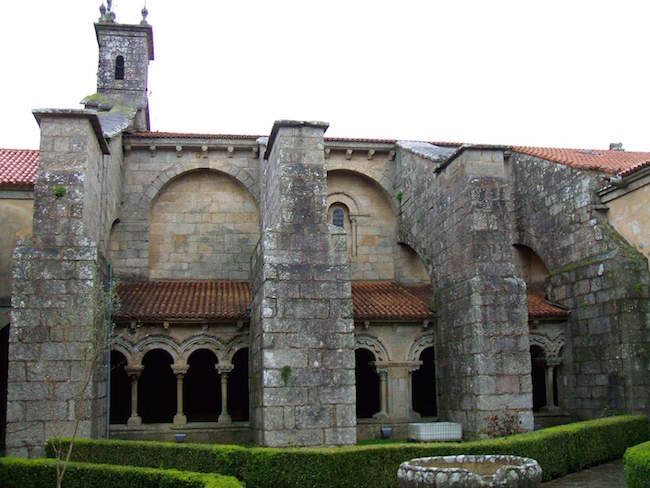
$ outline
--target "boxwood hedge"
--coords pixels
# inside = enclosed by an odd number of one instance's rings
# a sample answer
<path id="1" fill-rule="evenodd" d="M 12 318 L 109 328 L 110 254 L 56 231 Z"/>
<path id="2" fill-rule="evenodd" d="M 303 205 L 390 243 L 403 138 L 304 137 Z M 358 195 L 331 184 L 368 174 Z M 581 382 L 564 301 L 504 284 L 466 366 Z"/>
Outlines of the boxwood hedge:
<path id="1" fill-rule="evenodd" d="M 63 484 L 64 488 L 85 488 L 89 486 L 97 488 L 240 488 L 244 485 L 233 477 L 219 475 L 127 466 L 117 466 L 71 462 L 68 466 L 64 475 Z M 0 458 L 0 486 L 8 488 L 50 488 L 56 485 L 56 462 L 51 459 L 30 460 L 15 458 Z"/>
<path id="2" fill-rule="evenodd" d="M 625 478 L 628 488 L 650 488 L 650 441 L 633 447 L 628 448 L 624 456 L 624 466 Z"/>
<path id="3" fill-rule="evenodd" d="M 245 482 L 248 488 L 357 487 L 397 487 L 396 471 L 401 462 L 417 457 L 454 454 L 512 454 L 536 459 L 544 469 L 544 480 L 553 479 L 589 466 L 622 457 L 626 448 L 648 440 L 648 419 L 644 416 L 619 416 L 570 424 L 502 438 L 458 443 L 397 443 L 334 448 L 247 448 L 239 446 L 178 444 L 141 441 L 119 441 L 77 440 L 73 452 L 73 458 L 80 461 L 182 469 L 203 472 L 215 472 L 232 475 Z"/>

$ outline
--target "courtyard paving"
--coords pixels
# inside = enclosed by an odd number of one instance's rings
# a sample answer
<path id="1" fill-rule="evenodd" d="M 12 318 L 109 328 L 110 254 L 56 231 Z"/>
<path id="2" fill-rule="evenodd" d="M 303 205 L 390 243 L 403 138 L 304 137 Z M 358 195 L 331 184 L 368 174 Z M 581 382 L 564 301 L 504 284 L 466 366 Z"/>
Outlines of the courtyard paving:
<path id="1" fill-rule="evenodd" d="M 543 488 L 626 488 L 624 477 L 623 464 L 622 460 L 617 460 L 612 462 L 607 463 L 545 483 L 541 484 Z"/>

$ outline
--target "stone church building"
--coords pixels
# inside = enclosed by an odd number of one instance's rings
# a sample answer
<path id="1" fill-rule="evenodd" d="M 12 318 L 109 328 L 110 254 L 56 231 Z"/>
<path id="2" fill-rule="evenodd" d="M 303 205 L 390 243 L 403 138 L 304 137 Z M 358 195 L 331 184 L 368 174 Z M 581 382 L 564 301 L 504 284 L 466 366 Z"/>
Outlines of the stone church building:
<path id="1" fill-rule="evenodd" d="M 40 150 L 0 150 L 0 321 L 2 344 L 0 403 L 3 447 L 12 455 L 39 455 L 47 437 L 71 434 L 76 416 L 81 416 L 80 436 L 171 440 L 179 432 L 192 441 L 255 443 L 270 446 L 344 445 L 377 436 L 381 425 L 392 425 L 396 436 L 405 437 L 407 423 L 416 419 L 459 421 L 467 438 L 485 436 L 490 414 L 504 415 L 505 408 L 518 417 L 521 429 L 615 412 L 650 412 L 650 325 L 648 256 L 650 251 L 650 153 L 628 152 L 615 144 L 606 151 L 326 137 L 327 122 L 278 120 L 264 136 L 154 132 L 149 124 L 148 65 L 154 58 L 153 32 L 144 15 L 140 25 L 119 24 L 109 6 L 95 25 L 100 57 L 96 92 L 83 100 L 84 109 L 40 109 L 33 112 L 41 131 Z M 95 306 L 97 293 L 108 281 L 115 283 L 118 297 L 111 306 L 111 335 L 77 412 L 75 408 L 93 346 L 105 342 L 103 310 Z"/>

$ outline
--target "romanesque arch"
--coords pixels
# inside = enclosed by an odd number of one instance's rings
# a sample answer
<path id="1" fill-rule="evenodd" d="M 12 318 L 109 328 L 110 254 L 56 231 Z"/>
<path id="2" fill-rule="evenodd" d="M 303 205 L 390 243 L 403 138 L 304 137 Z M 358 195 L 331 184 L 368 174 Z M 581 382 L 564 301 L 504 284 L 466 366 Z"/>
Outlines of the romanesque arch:
<path id="1" fill-rule="evenodd" d="M 529 336 L 530 347 L 536 346 L 540 348 L 546 358 L 551 358 L 559 360 L 561 357 L 561 351 L 564 346 L 565 340 L 563 332 L 559 332 L 556 336 L 550 337 L 544 334 L 532 333 Z"/>
<path id="2" fill-rule="evenodd" d="M 375 361 L 382 362 L 386 362 L 390 360 L 387 348 L 384 345 L 378 338 L 367 334 L 364 334 L 355 336 L 355 349 L 364 349 L 372 353 Z"/>
<path id="3" fill-rule="evenodd" d="M 122 354 L 127 360 L 127 364 L 131 365 L 140 364 L 141 358 L 136 358 L 138 352 L 136 347 L 122 337 L 122 336 L 118 336 L 111 339 L 111 349 L 112 349 Z"/>
<path id="4" fill-rule="evenodd" d="M 227 362 L 227 350 L 223 343 L 213 336 L 206 334 L 198 334 L 188 338 L 179 346 L 181 362 L 186 363 L 190 355 L 195 351 L 201 349 L 206 349 L 212 352 L 220 363 L 223 362 Z"/>
<path id="5" fill-rule="evenodd" d="M 204 344 L 193 347 L 186 358 L 188 369 L 183 380 L 183 396 L 184 412 L 188 422 L 212 422 L 217 421 L 219 413 L 222 409 L 221 404 L 221 384 L 219 375 L 216 367 L 219 362 L 216 354 L 212 348 L 206 348 Z"/>
<path id="6" fill-rule="evenodd" d="M 241 334 L 233 338 L 227 345 L 224 352 L 223 357 L 223 362 L 232 364 L 233 358 L 238 351 L 242 349 L 248 348 L 250 344 L 250 337 L 248 333 L 244 334 Z"/>
<path id="7" fill-rule="evenodd" d="M 172 359 L 173 364 L 181 364 L 185 362 L 180 348 L 176 342 L 168 336 L 156 334 L 154 335 L 148 336 L 141 341 L 137 343 L 136 347 L 138 362 L 142 362 L 146 354 L 151 350 L 158 349 L 166 351 Z"/>
<path id="8" fill-rule="evenodd" d="M 175 360 L 166 346 L 159 342 L 157 348 L 154 342 L 146 349 L 142 359 L 143 369 L 138 382 L 138 398 L 139 412 L 143 423 L 171 423 L 176 412 L 177 392 L 177 381 L 172 368 Z"/>
<path id="9" fill-rule="evenodd" d="M 151 206 L 152 202 L 162 189 L 172 181 L 186 173 L 202 170 L 220 172 L 229 176 L 236 180 L 247 189 L 257 202 L 257 193 L 255 189 L 255 179 L 248 172 L 248 171 L 237 166 L 228 161 L 220 161 L 216 164 L 203 161 L 181 161 L 168 167 L 159 174 L 148 186 L 143 192 L 137 206 L 145 215 Z"/>
<path id="10" fill-rule="evenodd" d="M 249 280 L 250 266 L 249 260 L 260 237 L 259 209 L 253 194 L 236 179 L 229 175 L 219 171 L 201 169 L 182 173 L 165 184 L 151 201 L 147 219 L 148 229 L 146 246 L 148 250 L 148 273 L 150 279 L 208 279 Z"/>
<path id="11" fill-rule="evenodd" d="M 430 347 L 435 347 L 435 335 L 432 333 L 428 333 L 421 336 L 414 341 L 409 350 L 408 355 L 408 361 L 419 361 L 420 356 L 423 350 Z"/>

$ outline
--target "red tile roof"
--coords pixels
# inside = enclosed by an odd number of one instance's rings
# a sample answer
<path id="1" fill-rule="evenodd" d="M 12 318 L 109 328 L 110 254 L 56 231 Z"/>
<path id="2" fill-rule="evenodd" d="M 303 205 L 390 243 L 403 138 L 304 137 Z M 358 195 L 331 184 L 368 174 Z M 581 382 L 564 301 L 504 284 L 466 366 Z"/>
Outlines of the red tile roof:
<path id="1" fill-rule="evenodd" d="M 650 166 L 650 159 L 647 160 L 626 169 L 618 173 L 620 177 L 625 177 L 637 172 L 646 167 Z"/>
<path id="2" fill-rule="evenodd" d="M 38 165 L 39 150 L 17 149 L 0 149 L 0 187 L 19 188 L 32 188 Z"/>
<path id="3" fill-rule="evenodd" d="M 223 281 L 154 281 L 134 283 L 120 283 L 117 288 L 117 293 L 119 297 L 119 308 L 115 315 L 116 320 L 136 319 L 153 321 L 170 319 L 209 320 L 243 319 L 248 317 L 247 308 L 251 301 L 249 285 L 245 282 Z"/>
<path id="4" fill-rule="evenodd" d="M 355 319 L 417 320 L 423 320 L 432 317 L 432 312 L 429 307 L 427 297 L 432 297 L 434 290 L 430 287 L 413 287 L 405 286 L 389 281 L 358 281 L 352 283 L 352 296 Z"/>
<path id="5" fill-rule="evenodd" d="M 593 170 L 613 174 L 628 170 L 650 159 L 650 153 L 646 152 L 634 152 L 622 151 L 577 149 L 512 146 L 514 151 L 548 160 L 582 170 Z"/>
<path id="6" fill-rule="evenodd" d="M 529 319 L 542 318 L 547 318 L 560 317 L 564 318 L 568 316 L 568 312 L 564 309 L 558 306 L 552 304 L 547 301 L 542 293 L 527 290 L 528 313 Z"/>
<path id="7" fill-rule="evenodd" d="M 149 139 L 172 138 L 195 139 L 222 139 L 245 140 L 254 140 L 263 136 L 257 135 L 229 134 L 216 134 L 194 133 L 168 132 L 162 131 L 144 131 L 125 134 L 128 137 Z"/>
<path id="8" fill-rule="evenodd" d="M 186 281 L 155 281 L 132 283 L 119 283 L 117 290 L 120 302 L 119 309 L 114 315 L 115 320 L 142 320 L 146 321 L 177 320 L 236 320 L 249 318 L 247 309 L 250 305 L 251 297 L 249 286 L 246 282 L 223 281 L 190 280 Z M 410 286 L 400 285 L 391 281 L 356 281 L 351 283 L 354 314 L 356 320 L 424 320 L 434 316 L 428 305 L 434 289 L 430 286 Z M 567 311 L 546 301 L 542 294 L 528 291 L 529 318 L 567 317 Z"/>

